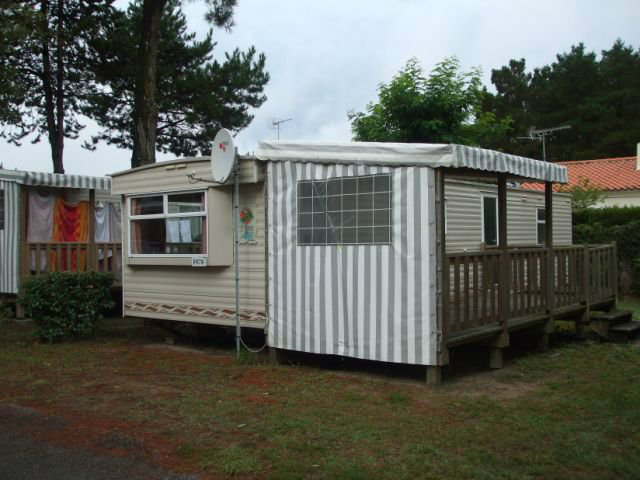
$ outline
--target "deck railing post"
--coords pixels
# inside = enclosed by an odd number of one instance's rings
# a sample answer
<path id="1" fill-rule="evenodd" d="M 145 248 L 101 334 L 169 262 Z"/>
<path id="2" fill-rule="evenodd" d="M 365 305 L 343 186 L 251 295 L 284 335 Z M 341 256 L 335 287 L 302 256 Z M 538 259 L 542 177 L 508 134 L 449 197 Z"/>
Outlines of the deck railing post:
<path id="1" fill-rule="evenodd" d="M 436 237 L 436 271 L 437 309 L 437 328 L 438 332 L 437 347 L 437 362 L 439 366 L 448 364 L 449 360 L 448 355 L 447 341 L 449 324 L 450 267 L 446 257 L 445 212 L 445 171 L 442 169 L 435 169 L 435 215 Z"/>
<path id="2" fill-rule="evenodd" d="M 502 368 L 503 364 L 502 357 L 502 350 L 509 345 L 508 322 L 510 313 L 511 279 L 511 258 L 508 250 L 507 229 L 507 176 L 505 172 L 498 175 L 498 245 L 500 250 L 498 272 L 498 300 L 499 322 L 502 328 L 501 334 L 495 339 L 490 347 L 490 368 Z"/>
<path id="3" fill-rule="evenodd" d="M 549 317 L 544 327 L 540 346 L 543 351 L 548 350 L 549 340 L 548 335 L 553 332 L 553 317 L 555 306 L 556 287 L 555 289 L 556 271 L 555 253 L 553 247 L 553 182 L 545 182 L 545 247 L 547 254 L 546 270 L 545 287 L 547 304 L 546 309 Z"/>
<path id="4" fill-rule="evenodd" d="M 590 276 L 591 274 L 589 248 L 587 244 L 580 250 L 580 254 L 582 257 L 581 294 L 580 302 L 584 304 L 584 312 L 576 319 L 575 326 L 576 336 L 579 338 L 584 338 L 584 329 L 590 318 Z"/>
<path id="5" fill-rule="evenodd" d="M 611 260 L 610 270 L 611 272 L 611 286 L 616 304 L 617 306 L 618 288 L 618 267 L 617 248 L 617 244 L 614 240 L 612 243 Z"/>
<path id="6" fill-rule="evenodd" d="M 439 385 L 441 381 L 441 367 L 449 363 L 447 343 L 449 296 L 449 265 L 446 256 L 445 221 L 445 197 L 444 193 L 445 185 L 445 174 L 443 169 L 437 168 L 435 172 L 435 182 L 433 195 L 435 200 L 435 215 L 431 217 L 435 227 L 436 249 L 435 253 L 436 265 L 436 333 L 436 365 L 426 365 L 426 384 L 431 387 Z"/>

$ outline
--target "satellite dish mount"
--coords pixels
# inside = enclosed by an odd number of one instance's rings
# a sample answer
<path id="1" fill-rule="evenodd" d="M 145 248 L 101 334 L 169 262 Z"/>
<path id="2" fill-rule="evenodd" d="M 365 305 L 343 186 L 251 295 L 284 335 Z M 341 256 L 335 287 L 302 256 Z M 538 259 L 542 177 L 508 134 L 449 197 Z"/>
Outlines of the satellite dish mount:
<path id="1" fill-rule="evenodd" d="M 236 351 L 238 358 L 240 354 L 241 337 L 240 316 L 239 287 L 239 239 L 240 235 L 239 202 L 239 188 L 240 180 L 239 165 L 237 151 L 230 131 L 223 128 L 217 132 L 213 142 L 210 160 L 210 164 L 212 180 L 195 177 L 195 171 L 187 174 L 188 179 L 192 183 L 203 182 L 221 185 L 227 183 L 231 175 L 234 174 L 233 210 L 234 214 L 234 231 L 235 235 L 234 248 L 235 282 L 235 295 L 236 345 Z"/>

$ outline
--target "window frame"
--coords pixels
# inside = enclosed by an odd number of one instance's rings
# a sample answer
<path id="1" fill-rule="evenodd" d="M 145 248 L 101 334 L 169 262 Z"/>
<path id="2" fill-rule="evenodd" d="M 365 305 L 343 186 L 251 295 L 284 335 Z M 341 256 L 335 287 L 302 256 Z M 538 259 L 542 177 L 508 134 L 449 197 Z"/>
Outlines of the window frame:
<path id="1" fill-rule="evenodd" d="M 139 194 L 126 195 L 127 231 L 128 258 L 191 258 L 195 256 L 202 257 L 209 257 L 209 232 L 206 233 L 207 245 L 205 245 L 205 253 L 193 254 L 177 254 L 173 253 L 159 254 L 155 253 L 151 254 L 132 253 L 132 221 L 141 220 L 200 217 L 205 219 L 205 228 L 209 229 L 208 200 L 208 194 L 207 189 L 200 189 L 196 190 L 187 190 L 167 191 Z M 172 195 L 189 194 L 196 194 L 198 193 L 204 194 L 204 210 L 197 212 L 175 213 L 168 213 L 168 196 Z M 131 204 L 133 199 L 152 197 L 158 197 L 163 196 L 163 213 L 158 214 L 131 215 Z"/>
<path id="2" fill-rule="evenodd" d="M 488 246 L 494 247 L 499 246 L 499 223 L 500 225 L 498 202 L 498 197 L 497 193 L 491 192 L 481 192 L 481 239 L 482 243 Z M 496 241 L 495 245 L 493 244 L 489 244 L 486 242 L 485 227 L 485 201 L 484 201 L 486 197 L 495 199 L 495 205 L 496 227 L 495 233 Z"/>
<path id="3" fill-rule="evenodd" d="M 380 172 L 367 174 L 345 175 L 321 178 L 300 179 L 296 181 L 296 216 L 296 247 L 347 246 L 388 246 L 393 244 L 393 176 L 391 172 Z M 343 219 L 337 228 L 341 231 L 339 241 L 329 242 L 327 233 L 324 242 L 313 241 L 314 231 L 313 222 L 311 227 L 300 227 L 301 216 L 311 215 L 312 223 L 315 213 L 313 206 L 311 212 L 301 211 L 301 200 L 311 199 L 311 204 L 315 205 L 315 198 L 320 198 L 324 200 L 324 210 L 316 213 L 329 216 L 339 212 L 341 220 L 345 213 L 355 215 L 355 227 L 345 226 Z M 359 232 L 360 228 L 368 228 L 369 223 L 364 226 L 358 225 L 360 213 L 371 212 L 371 241 L 358 241 Z M 388 204 L 386 208 L 375 208 L 375 194 L 386 194 L 388 198 Z M 376 212 L 387 212 L 388 220 L 385 224 L 376 225 L 374 218 Z M 387 229 L 389 234 L 386 241 L 376 241 L 376 227 Z M 360 195 L 371 194 L 371 207 L 359 208 Z M 352 229 L 356 231 L 356 241 L 345 242 L 343 237 L 345 229 Z M 343 189 L 345 180 L 355 181 L 356 188 L 354 192 L 345 193 Z M 386 177 L 389 186 L 377 191 L 375 178 Z M 339 194 L 329 194 L 329 184 L 338 180 L 341 186 Z M 360 179 L 371 179 L 370 191 L 359 191 Z M 340 198 L 340 210 L 330 209 L 328 205 L 328 200 L 336 197 Z M 344 208 L 345 197 L 353 197 L 357 203 L 354 208 Z M 311 185 L 311 196 L 300 194 L 302 185 L 307 183 Z M 314 183 L 322 183 L 324 193 L 316 197 L 314 193 Z M 311 231 L 311 242 L 301 242 L 301 231 Z M 330 230 L 326 227 L 317 227 L 321 229 Z"/>
<path id="4" fill-rule="evenodd" d="M 544 206 L 536 205 L 535 210 L 535 223 L 536 245 L 541 246 L 545 246 L 546 231 L 546 210 Z M 538 237 L 538 231 L 539 225 L 544 225 L 544 229 L 545 231 L 541 242 Z M 541 221 L 538 215 L 539 211 L 545 212 Z"/>

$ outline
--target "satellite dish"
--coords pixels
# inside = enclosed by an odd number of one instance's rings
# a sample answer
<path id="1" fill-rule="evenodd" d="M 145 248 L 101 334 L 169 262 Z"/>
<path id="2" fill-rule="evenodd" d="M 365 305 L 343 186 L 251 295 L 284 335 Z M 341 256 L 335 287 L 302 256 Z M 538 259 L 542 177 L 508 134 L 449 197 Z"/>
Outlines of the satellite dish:
<path id="1" fill-rule="evenodd" d="M 236 153 L 232 135 L 228 130 L 223 128 L 219 130 L 214 139 L 211 156 L 211 169 L 213 180 L 219 183 L 226 183 L 233 170 L 235 161 Z"/>

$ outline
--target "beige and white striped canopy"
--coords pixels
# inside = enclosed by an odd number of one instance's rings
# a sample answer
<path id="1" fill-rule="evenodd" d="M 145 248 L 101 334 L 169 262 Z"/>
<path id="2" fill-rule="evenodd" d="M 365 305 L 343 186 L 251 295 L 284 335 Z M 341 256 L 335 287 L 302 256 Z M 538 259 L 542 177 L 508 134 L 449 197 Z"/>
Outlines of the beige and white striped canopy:
<path id="1" fill-rule="evenodd" d="M 38 186 L 45 186 L 59 188 L 95 189 L 95 190 L 111 192 L 111 178 L 64 174 L 58 174 L 43 172 L 24 172 L 23 179 L 17 181 L 25 185 Z"/>
<path id="2" fill-rule="evenodd" d="M 467 168 L 491 172 L 500 172 L 535 180 L 568 183 L 567 167 L 534 159 L 507 154 L 491 150 L 454 144 L 385 143 L 375 142 L 318 142 L 296 141 L 261 141 L 255 156 L 261 161 L 287 161 L 338 164 L 356 164 L 404 167 L 411 166 L 428 166 L 434 168 L 444 167 L 457 168 Z"/>

